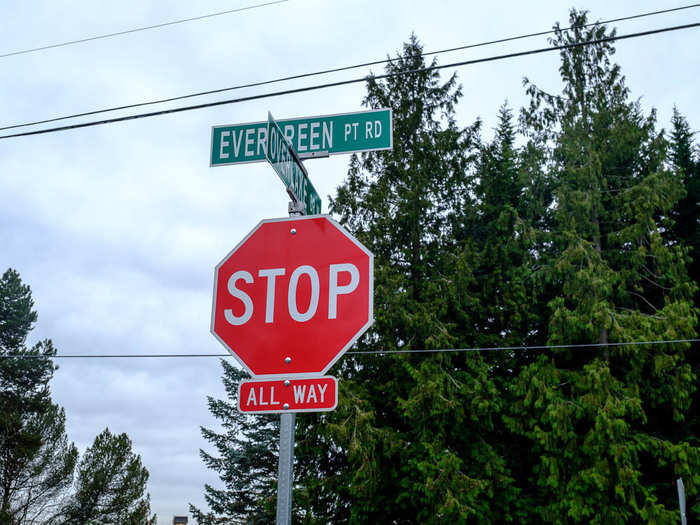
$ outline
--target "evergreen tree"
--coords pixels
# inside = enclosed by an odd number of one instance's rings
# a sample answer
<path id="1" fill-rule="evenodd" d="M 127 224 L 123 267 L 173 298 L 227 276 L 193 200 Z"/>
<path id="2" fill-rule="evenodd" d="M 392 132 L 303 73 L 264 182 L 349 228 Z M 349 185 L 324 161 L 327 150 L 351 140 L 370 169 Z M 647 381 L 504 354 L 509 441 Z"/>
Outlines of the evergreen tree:
<path id="1" fill-rule="evenodd" d="M 459 238 L 463 249 L 460 260 L 469 259 L 469 264 L 460 264 L 466 270 L 459 272 L 455 280 L 454 308 L 465 323 L 456 325 L 455 330 L 460 337 L 460 345 L 485 348 L 529 346 L 546 344 L 548 314 L 545 303 L 549 292 L 543 269 L 547 265 L 549 230 L 551 226 L 551 182 L 540 168 L 545 149 L 543 145 L 531 141 L 521 148 L 516 147 L 516 134 L 511 111 L 505 103 L 500 109 L 498 125 L 492 142 L 482 145 L 472 190 L 475 196 L 475 213 L 466 217 L 465 227 Z M 497 451 L 501 464 L 501 476 L 509 482 L 502 482 L 498 509 L 490 508 L 494 520 L 523 522 L 529 511 L 521 502 L 517 479 L 522 476 L 530 450 L 529 444 L 508 432 L 502 421 L 506 408 L 513 402 L 512 385 L 524 366 L 533 362 L 537 353 L 531 350 L 484 352 L 481 358 L 487 363 L 489 380 L 498 393 L 499 403 L 493 405 L 489 418 L 493 420 L 493 427 L 481 435 Z"/>
<path id="2" fill-rule="evenodd" d="M 156 517 L 150 514 L 150 497 L 144 493 L 149 475 L 139 456 L 133 453 L 131 439 L 124 433 L 115 436 L 106 428 L 86 451 L 79 463 L 75 490 L 64 504 L 55 518 L 51 521 L 51 525 L 156 525 Z"/>
<path id="3" fill-rule="evenodd" d="M 227 395 L 227 401 L 208 397 L 209 411 L 222 423 L 223 431 L 219 432 L 205 428 L 201 429 L 203 437 L 215 447 L 218 455 L 201 450 L 200 454 L 206 466 L 216 472 L 226 487 L 219 489 L 209 485 L 205 485 L 205 497 L 209 510 L 202 510 L 190 504 L 190 512 L 200 525 L 213 525 L 219 523 L 243 523 L 253 525 L 274 523 L 276 506 L 276 487 L 278 460 L 279 416 L 249 415 L 241 413 L 237 407 L 238 385 L 248 375 L 222 359 L 222 365 L 224 372 L 223 381 Z"/>
<path id="4" fill-rule="evenodd" d="M 671 215 L 674 221 L 672 232 L 672 241 L 681 243 L 688 249 L 689 261 L 688 270 L 690 278 L 696 283 L 700 281 L 700 163 L 692 132 L 686 119 L 674 108 L 670 141 L 670 158 L 673 170 L 679 182 L 683 186 L 685 195 L 676 205 Z M 698 305 L 698 299 L 696 294 L 695 304 Z"/>
<path id="5" fill-rule="evenodd" d="M 480 153 L 474 188 L 476 198 L 475 213 L 470 223 L 465 229 L 463 242 L 469 245 L 473 254 L 473 277 L 469 286 L 471 298 L 477 298 L 464 307 L 472 312 L 470 326 L 461 327 L 460 333 L 472 338 L 464 343 L 484 347 L 543 344 L 546 330 L 541 326 L 547 313 L 540 310 L 543 281 L 538 271 L 542 264 L 543 247 L 536 228 L 542 229 L 552 197 L 535 185 L 541 177 L 531 180 L 534 162 L 534 172 L 539 171 L 539 151 L 530 144 L 518 151 L 515 146 L 516 135 L 511 111 L 505 103 L 499 111 L 499 121 L 492 143 L 483 145 Z M 504 366 L 503 374 L 507 374 L 516 365 L 509 354 L 505 360 L 497 356 Z"/>
<path id="6" fill-rule="evenodd" d="M 80 463 L 76 488 L 71 493 L 78 456 L 76 445 L 68 442 L 65 426 L 65 411 L 51 400 L 49 383 L 56 368 L 51 359 L 57 353 L 50 340 L 44 340 L 31 347 L 26 346 L 27 337 L 37 319 L 30 287 L 23 284 L 17 271 L 9 269 L 0 277 L 0 525 L 58 524 L 83 525 L 97 524 L 151 525 L 155 523 L 155 517 L 151 518 L 148 497 L 142 497 L 148 475 L 139 458 L 131 453 L 131 442 L 125 434 L 114 436 L 107 430 L 99 435 Z"/>
<path id="7" fill-rule="evenodd" d="M 55 367 L 51 359 L 56 353 L 50 340 L 41 341 L 28 349 L 26 339 L 37 318 L 29 286 L 23 284 L 17 272 L 9 268 L 0 279 L 0 356 L 0 414 L 0 524 L 11 525 L 40 522 L 51 514 L 51 507 L 70 487 L 78 455 L 76 447 L 68 442 L 65 431 L 65 412 L 51 401 L 49 386 Z"/>
<path id="8" fill-rule="evenodd" d="M 297 417 L 294 509 L 296 523 L 668 523 L 677 521 L 676 477 L 683 477 L 691 506 L 698 501 L 700 474 L 697 422 L 697 359 L 685 344 L 649 345 L 638 342 L 696 337 L 695 270 L 686 271 L 687 254 L 696 248 L 697 205 L 688 200 L 698 165 L 687 123 L 676 113 L 670 144 L 656 128 L 655 113 L 645 115 L 629 94 L 609 42 L 578 46 L 614 34 L 599 25 L 588 28 L 586 13 L 571 11 L 571 31 L 557 28 L 553 44 L 571 46 L 561 51 L 562 94 L 552 96 L 526 81 L 531 103 L 519 120 L 526 143 L 520 148 L 509 107 L 502 106 L 494 140 L 482 145 L 479 122 L 461 130 L 453 113 L 462 94 L 454 76 L 443 83 L 424 61 L 420 44 L 414 36 L 386 67 L 387 79 L 368 78 L 365 106 L 393 109 L 394 150 L 352 156 L 347 179 L 331 202 L 331 210 L 375 255 L 375 324 L 333 372 L 340 378 L 339 406 L 335 412 Z M 223 491 L 206 486 L 209 515 L 191 507 L 200 523 L 269 523 L 272 519 L 278 436 L 277 419 L 244 416 L 235 410 L 239 371 L 224 363 L 228 401 L 209 400 L 211 409 L 224 425 L 222 434 L 202 429 L 219 456 L 201 455 L 225 482 Z M 379 350 L 536 345 L 585 345 L 539 352 L 374 354 Z"/>
<path id="9" fill-rule="evenodd" d="M 217 472 L 225 487 L 205 486 L 205 498 L 209 508 L 204 510 L 190 504 L 190 512 L 200 525 L 210 525 L 222 523 L 242 523 L 254 525 L 271 524 L 275 523 L 279 440 L 279 415 L 244 415 L 237 409 L 238 387 L 241 380 L 248 378 L 247 374 L 229 363 L 222 360 L 224 373 L 223 380 L 227 396 L 226 400 L 208 399 L 210 411 L 223 424 L 223 433 L 202 427 L 202 434 L 217 450 L 216 456 L 201 449 L 200 454 L 207 467 Z M 348 511 L 343 504 L 342 474 L 345 455 L 342 450 L 334 449 L 329 440 L 324 414 L 303 414 L 296 417 L 293 510 L 293 522 L 307 524 L 342 523 Z"/>
<path id="10" fill-rule="evenodd" d="M 413 36 L 400 54 L 386 66 L 387 79 L 381 83 L 369 77 L 365 104 L 373 108 L 391 107 L 394 121 L 394 150 L 352 157 L 347 180 L 331 203 L 331 210 L 375 255 L 375 324 L 357 348 L 376 350 L 453 348 L 457 342 L 468 340 L 455 327 L 469 325 L 469 309 L 455 310 L 456 283 L 461 279 L 470 280 L 471 264 L 458 241 L 458 233 L 474 212 L 470 184 L 479 138 L 479 122 L 463 130 L 455 123 L 454 108 L 462 93 L 454 76 L 441 84 L 438 72 L 426 68 L 420 43 Z M 499 452 L 486 437 L 498 431 L 495 415 L 502 409 L 486 364 L 478 354 L 437 355 L 359 356 L 344 367 L 340 405 L 329 428 L 335 432 L 334 441 L 348 454 L 346 480 L 350 523 L 379 523 L 390 517 L 392 523 L 460 523 L 468 520 L 486 523 L 513 517 L 508 514 L 517 495 Z M 459 305 L 471 301 L 468 292 Z"/>
<path id="11" fill-rule="evenodd" d="M 700 160 L 690 127 L 686 119 L 674 108 L 670 141 L 670 158 L 674 174 L 685 189 L 685 195 L 677 204 L 672 214 L 674 224 L 668 236 L 670 242 L 680 244 L 687 251 L 689 276 L 696 286 L 700 285 L 700 230 L 699 226 L 700 180 Z M 695 389 L 691 407 L 689 412 L 686 439 L 696 447 L 700 447 L 700 389 Z M 689 360 L 695 378 L 700 377 L 700 343 L 692 343 Z M 690 500 L 689 505 L 696 516 L 700 516 L 700 495 L 694 501 Z M 694 304 L 696 311 L 700 306 L 700 288 L 696 288 Z"/>
<path id="12" fill-rule="evenodd" d="M 679 438 L 696 381 L 685 357 L 686 344 L 606 346 L 610 343 L 690 338 L 695 334 L 695 317 L 690 300 L 694 288 L 685 271 L 682 250 L 664 242 L 662 232 L 670 226 L 668 217 L 682 190 L 664 166 L 667 144 L 655 128 L 654 112 L 644 117 L 638 103 L 631 102 L 618 65 L 611 63 L 611 42 L 562 49 L 560 71 L 564 87 L 561 95 L 550 95 L 531 84 L 527 85 L 532 102 L 523 119 L 533 134 L 553 145 L 546 164 L 556 182 L 552 262 L 548 273 L 557 296 L 549 302 L 548 342 L 552 344 L 601 344 L 595 348 L 557 351 L 524 368 L 512 390 L 516 399 L 506 420 L 511 431 L 528 440 L 531 448 L 522 501 L 531 510 L 530 522 L 583 523 L 676 522 L 677 504 L 673 480 L 682 475 L 690 494 L 695 494 L 699 484 L 700 449 Z M 571 31 L 556 28 L 555 45 L 577 44 L 615 34 L 598 25 L 586 30 L 587 15 L 573 10 L 570 19 Z"/>

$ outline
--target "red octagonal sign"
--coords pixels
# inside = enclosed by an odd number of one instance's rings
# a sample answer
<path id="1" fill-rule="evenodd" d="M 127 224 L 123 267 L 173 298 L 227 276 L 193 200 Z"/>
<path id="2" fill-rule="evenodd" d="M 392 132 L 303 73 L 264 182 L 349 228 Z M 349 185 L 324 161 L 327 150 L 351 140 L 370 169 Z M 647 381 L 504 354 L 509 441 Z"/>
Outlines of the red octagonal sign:
<path id="1" fill-rule="evenodd" d="M 253 376 L 310 377 L 325 373 L 373 322 L 373 254 L 334 220 L 324 215 L 262 220 L 216 267 L 211 331 Z"/>

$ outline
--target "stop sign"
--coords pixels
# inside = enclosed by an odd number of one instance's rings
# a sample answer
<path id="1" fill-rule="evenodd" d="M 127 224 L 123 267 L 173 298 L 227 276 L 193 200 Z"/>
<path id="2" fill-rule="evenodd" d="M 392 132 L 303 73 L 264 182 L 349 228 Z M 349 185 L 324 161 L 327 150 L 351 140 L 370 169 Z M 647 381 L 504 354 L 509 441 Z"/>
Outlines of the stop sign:
<path id="1" fill-rule="evenodd" d="M 253 376 L 310 377 L 325 373 L 373 322 L 373 254 L 333 219 L 325 216 L 298 217 L 263 220 L 216 266 L 211 331 Z"/>

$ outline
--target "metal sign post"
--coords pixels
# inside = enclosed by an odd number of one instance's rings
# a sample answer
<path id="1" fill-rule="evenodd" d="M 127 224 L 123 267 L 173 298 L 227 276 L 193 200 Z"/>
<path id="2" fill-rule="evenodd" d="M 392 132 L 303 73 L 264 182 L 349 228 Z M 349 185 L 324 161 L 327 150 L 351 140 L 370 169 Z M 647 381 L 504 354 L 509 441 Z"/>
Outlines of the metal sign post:
<path id="1" fill-rule="evenodd" d="M 686 506 L 686 500 L 684 486 L 682 478 L 677 478 L 677 487 L 679 502 L 680 511 L 681 525 L 687 525 Z"/>
<path id="2" fill-rule="evenodd" d="M 291 525 L 292 519 L 292 500 L 293 478 L 294 446 L 295 413 L 282 413 L 280 417 L 280 435 L 279 458 L 277 504 L 276 519 L 276 525 Z"/>
<path id="3" fill-rule="evenodd" d="M 292 519 L 293 473 L 295 429 L 295 419 L 296 413 L 282 413 L 280 416 L 280 433 L 278 479 L 277 505 L 276 516 L 276 525 L 291 525 Z M 290 216 L 299 215 L 304 215 L 304 209 L 300 209 L 294 199 L 291 200 L 288 211 Z M 271 115 L 268 115 L 268 130 L 272 119 Z"/>

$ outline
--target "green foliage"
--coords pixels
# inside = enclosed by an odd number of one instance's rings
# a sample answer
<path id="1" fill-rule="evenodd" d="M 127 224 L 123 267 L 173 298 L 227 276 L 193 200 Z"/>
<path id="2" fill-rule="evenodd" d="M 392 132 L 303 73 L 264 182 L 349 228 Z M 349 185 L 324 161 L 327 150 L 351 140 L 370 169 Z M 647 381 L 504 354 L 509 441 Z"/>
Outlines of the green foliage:
<path id="1" fill-rule="evenodd" d="M 28 334 L 31 330 L 37 318 L 36 312 L 32 310 L 34 304 L 29 286 L 22 284 L 19 274 L 14 269 L 7 269 L 0 280 L 0 347 L 4 353 L 20 350 L 24 346 Z"/>
<path id="2" fill-rule="evenodd" d="M 140 456 L 133 453 L 131 439 L 125 434 L 115 435 L 107 429 L 98 435 L 80 460 L 74 492 L 62 507 L 59 516 L 51 523 L 57 525 L 155 525 L 157 517 L 151 516 L 149 496 L 144 494 L 149 474 L 141 462 Z"/>
<path id="3" fill-rule="evenodd" d="M 673 174 L 685 189 L 685 195 L 677 204 L 671 214 L 674 223 L 667 236 L 669 242 L 684 250 L 688 258 L 688 271 L 691 281 L 697 285 L 700 280 L 700 219 L 698 202 L 700 202 L 700 160 L 697 147 L 693 140 L 693 134 L 686 119 L 674 108 L 670 141 L 670 157 Z M 700 446 L 700 389 L 696 389 L 693 395 L 687 418 L 687 430 L 683 437 L 695 446 Z M 700 377 L 700 344 L 693 343 L 688 354 L 688 359 L 694 379 Z M 689 503 L 689 507 L 693 508 L 692 512 L 696 519 L 700 519 L 700 497 L 696 497 L 695 504 Z M 696 288 L 694 303 L 696 310 L 700 307 L 700 288 Z"/>
<path id="4" fill-rule="evenodd" d="M 190 505 L 190 512 L 200 525 L 225 522 L 255 524 L 274 523 L 276 497 L 275 484 L 277 476 L 277 456 L 279 433 L 279 420 L 271 416 L 252 416 L 243 414 L 237 410 L 238 384 L 248 375 L 222 359 L 224 385 L 229 401 L 208 398 L 209 410 L 223 425 L 223 432 L 202 428 L 202 436 L 216 448 L 217 457 L 201 449 L 200 454 L 207 467 L 218 473 L 225 486 L 219 489 L 209 485 L 205 486 L 205 498 L 209 507 L 208 512 Z"/>
<path id="5" fill-rule="evenodd" d="M 51 512 L 46 508 L 70 488 L 77 458 L 77 450 L 73 444 L 69 444 L 65 432 L 65 415 L 63 410 L 51 402 L 49 384 L 55 368 L 50 358 L 56 353 L 51 341 L 46 340 L 27 348 L 26 339 L 37 318 L 29 286 L 23 284 L 17 272 L 9 268 L 0 279 L 0 354 L 22 356 L 18 358 L 0 358 L 0 523 L 11 525 L 36 522 L 47 518 Z"/>
<path id="6" fill-rule="evenodd" d="M 652 345 L 644 342 L 697 338 L 697 209 L 699 162 L 690 127 L 676 110 L 669 141 L 658 128 L 654 111 L 646 115 L 630 95 L 610 41 L 561 50 L 561 94 L 550 94 L 525 80 L 530 102 L 515 125 L 511 109 L 504 103 L 492 141 L 482 140 L 479 121 L 460 129 L 453 113 L 462 93 L 454 75 L 443 83 L 436 71 L 427 71 L 420 44 L 414 35 L 387 67 L 385 80 L 368 77 L 365 106 L 392 108 L 394 121 L 394 150 L 352 156 L 346 181 L 331 201 L 331 210 L 375 255 L 375 323 L 334 373 L 340 378 L 339 406 L 335 412 L 297 417 L 296 518 L 298 523 L 524 523 L 675 523 L 679 517 L 675 480 L 683 477 L 691 516 L 700 517 L 700 398 L 697 385 L 700 362 L 698 348 L 682 343 Z M 207 433 L 222 458 L 203 457 L 227 484 L 228 491 L 206 490 L 216 514 L 251 522 L 272 502 L 277 433 L 269 419 L 250 420 L 235 412 L 232 403 L 209 404 L 228 430 L 225 434 Z M 556 29 L 552 44 L 571 45 L 615 35 L 601 25 L 588 25 L 587 13 L 572 10 L 569 30 Z M 381 351 L 475 347 L 516 347 L 498 352 L 375 353 Z M 230 400 L 235 399 L 234 372 L 225 371 Z M 541 352 L 516 348 L 546 344 L 565 346 Z M 255 478 L 263 487 L 256 486 L 248 475 L 264 465 L 266 470 Z M 214 513 L 200 522 L 215 524 Z"/>
<path id="7" fill-rule="evenodd" d="M 522 119 L 553 146 L 548 167 L 556 183 L 553 243 L 549 279 L 557 293 L 549 302 L 548 341 L 554 345 L 683 339 L 695 337 L 695 316 L 691 302 L 694 286 L 687 278 L 682 248 L 665 243 L 663 232 L 671 225 L 668 219 L 683 190 L 665 166 L 667 144 L 656 128 L 654 113 L 644 117 L 638 103 L 628 101 L 629 93 L 618 66 L 612 63 L 613 46 L 609 42 L 562 50 L 561 76 L 564 86 L 562 96 L 550 96 L 529 83 L 532 102 Z M 686 484 L 696 491 L 700 479 L 694 466 L 700 461 L 700 450 L 678 440 L 697 381 L 685 357 L 686 344 L 658 346 L 643 345 L 560 352 L 525 368 L 516 384 L 516 402 L 507 420 L 509 429 L 529 439 L 534 449 L 527 481 L 538 489 L 532 496 L 533 509 L 544 522 L 626 523 L 636 521 L 665 523 L 675 519 L 675 494 L 669 489 L 676 473 L 687 472 Z M 559 45 L 599 39 L 609 34 L 600 25 L 586 30 L 586 14 L 572 11 L 570 31 L 557 30 L 553 43 Z"/>
<path id="8" fill-rule="evenodd" d="M 139 458 L 131 452 L 131 442 L 125 434 L 117 436 L 106 430 L 96 438 L 92 447 L 87 450 L 78 467 L 78 477 L 74 488 L 74 474 L 78 460 L 78 449 L 68 441 L 65 426 L 66 417 L 63 409 L 51 401 L 49 383 L 56 368 L 51 359 L 57 353 L 50 340 L 41 341 L 28 349 L 26 339 L 37 318 L 29 286 L 23 284 L 17 272 L 9 268 L 0 279 L 0 356 L 14 356 L 10 358 L 0 358 L 0 524 L 5 525 L 43 524 L 48 525 L 90 525 L 94 524 L 155 525 L 156 517 L 151 517 L 148 496 L 142 496 L 149 475 Z"/>
<path id="9" fill-rule="evenodd" d="M 692 281 L 696 283 L 700 280 L 700 210 L 698 204 L 700 200 L 700 159 L 697 148 L 693 141 L 693 134 L 686 119 L 674 108 L 670 141 L 670 158 L 673 175 L 677 182 L 683 189 L 683 197 L 679 200 L 670 214 L 673 224 L 667 235 L 669 243 L 677 243 L 687 250 L 688 260 L 688 272 Z M 695 304 L 698 307 L 699 297 L 696 289 Z"/>
<path id="10" fill-rule="evenodd" d="M 442 85 L 435 71 L 395 75 L 406 70 L 425 69 L 421 46 L 413 36 L 398 57 L 385 67 L 389 76 L 383 84 L 369 78 L 365 103 L 371 107 L 392 107 L 394 122 L 394 151 L 374 153 L 352 158 L 347 183 L 339 188 L 330 208 L 375 253 L 375 325 L 358 347 L 374 349 L 447 348 L 472 340 L 463 330 L 475 317 L 469 310 L 473 296 L 471 275 L 475 261 L 465 233 L 475 219 L 474 198 L 470 187 L 478 154 L 480 122 L 461 130 L 455 123 L 454 108 L 461 95 L 454 76 Z M 487 363 L 478 354 L 468 356 L 360 357 L 354 367 L 347 369 L 346 389 L 335 421 L 352 422 L 331 424 L 336 440 L 348 450 L 350 523 L 374 523 L 390 515 L 394 523 L 460 523 L 470 521 L 488 523 L 495 519 L 495 499 L 501 500 L 500 516 L 507 519 L 517 493 L 498 450 L 497 425 L 493 417 L 502 409 Z"/>

